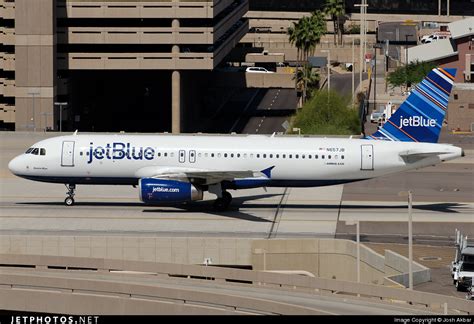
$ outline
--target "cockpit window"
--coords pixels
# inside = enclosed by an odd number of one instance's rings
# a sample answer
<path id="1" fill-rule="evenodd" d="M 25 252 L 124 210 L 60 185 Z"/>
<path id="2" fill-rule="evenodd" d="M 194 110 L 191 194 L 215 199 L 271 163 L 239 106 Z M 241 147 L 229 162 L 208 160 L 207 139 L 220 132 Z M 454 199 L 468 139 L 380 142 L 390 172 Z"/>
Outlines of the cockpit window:
<path id="1" fill-rule="evenodd" d="M 25 153 L 26 154 L 30 154 L 33 150 L 33 148 L 29 148 Z"/>
<path id="2" fill-rule="evenodd" d="M 46 150 L 43 148 L 41 148 L 40 151 L 40 155 L 46 155 Z"/>
<path id="3" fill-rule="evenodd" d="M 32 152 L 31 153 L 31 154 L 38 155 L 39 151 L 39 149 L 38 148 L 34 148 Z"/>

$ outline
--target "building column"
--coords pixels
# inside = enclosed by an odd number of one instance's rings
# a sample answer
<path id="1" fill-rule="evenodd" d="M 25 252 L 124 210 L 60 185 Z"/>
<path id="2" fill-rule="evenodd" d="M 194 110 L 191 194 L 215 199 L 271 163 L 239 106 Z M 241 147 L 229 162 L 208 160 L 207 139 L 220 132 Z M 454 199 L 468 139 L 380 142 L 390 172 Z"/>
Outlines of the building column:
<path id="1" fill-rule="evenodd" d="M 176 70 L 172 72 L 172 102 L 172 134 L 179 134 L 181 131 L 181 76 L 179 71 Z"/>
<path id="2" fill-rule="evenodd" d="M 54 100 L 56 92 L 56 56 L 55 13 L 56 0 L 16 0 L 15 4 L 17 13 L 15 17 L 15 82 L 16 130 L 37 131 L 42 131 L 48 128 L 55 129 L 54 120 Z"/>

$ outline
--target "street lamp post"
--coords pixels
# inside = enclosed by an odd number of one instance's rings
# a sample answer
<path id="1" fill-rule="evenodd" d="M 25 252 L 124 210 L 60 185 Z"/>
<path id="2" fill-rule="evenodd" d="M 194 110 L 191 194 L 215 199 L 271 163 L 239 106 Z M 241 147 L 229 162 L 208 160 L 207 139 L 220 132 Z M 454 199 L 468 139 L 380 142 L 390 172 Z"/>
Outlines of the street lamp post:
<path id="1" fill-rule="evenodd" d="M 59 106 L 59 132 L 62 132 L 62 108 L 63 110 L 62 106 L 66 106 L 69 104 L 66 102 L 54 102 L 55 107 L 56 106 Z"/>
<path id="2" fill-rule="evenodd" d="M 406 40 L 405 47 L 406 45 L 406 50 L 405 48 L 406 54 L 405 70 L 406 80 L 406 89 L 408 92 L 408 64 L 409 66 L 408 57 L 408 37 L 411 36 L 415 36 L 412 34 L 406 34 L 405 36 Z"/>
<path id="3" fill-rule="evenodd" d="M 377 49 L 381 48 L 382 47 L 378 44 L 375 44 L 374 47 L 374 106 L 373 108 L 374 112 L 377 108 L 376 103 L 376 94 L 377 76 Z"/>
<path id="4" fill-rule="evenodd" d="M 354 94 L 355 90 L 355 68 L 354 51 L 354 38 L 352 38 L 352 104 L 354 104 L 354 100 L 355 96 Z"/>
<path id="5" fill-rule="evenodd" d="M 33 97 L 32 102 L 32 119 L 31 119 L 33 122 L 33 131 L 36 132 L 36 127 L 35 110 L 35 96 L 40 94 L 39 90 L 37 89 L 32 90 L 28 91 L 28 95 L 30 95 Z M 29 123 L 28 125 L 28 130 L 29 128 Z"/>
<path id="6" fill-rule="evenodd" d="M 355 7 L 360 7 L 360 59 L 360 67 L 359 65 L 360 70 L 359 74 L 360 82 L 359 84 L 362 85 L 362 77 L 364 62 L 364 56 L 363 54 L 365 38 L 364 39 L 365 27 L 364 12 L 364 8 L 368 6 L 368 5 L 364 3 L 364 0 L 362 0 L 362 4 L 355 4 Z"/>
<path id="7" fill-rule="evenodd" d="M 412 267 L 413 259 L 413 244 L 412 235 L 413 237 L 412 230 L 412 210 L 413 194 L 411 190 L 410 190 L 406 192 L 399 192 L 399 196 L 405 197 L 406 195 L 408 198 L 408 223 L 409 255 L 409 263 L 408 267 L 409 277 L 409 289 L 413 291 L 413 271 Z"/>

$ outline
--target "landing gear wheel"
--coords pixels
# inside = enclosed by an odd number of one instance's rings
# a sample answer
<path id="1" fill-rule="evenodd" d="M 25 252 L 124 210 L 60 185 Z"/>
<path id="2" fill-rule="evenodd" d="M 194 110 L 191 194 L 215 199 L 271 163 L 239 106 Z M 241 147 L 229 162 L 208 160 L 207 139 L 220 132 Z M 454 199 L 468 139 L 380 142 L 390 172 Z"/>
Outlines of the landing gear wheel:
<path id="1" fill-rule="evenodd" d="M 222 192 L 222 196 L 221 198 L 217 198 L 214 203 L 214 209 L 218 211 L 223 211 L 227 210 L 232 200 L 232 198 L 231 194 L 226 191 L 224 191 Z"/>
<path id="2" fill-rule="evenodd" d="M 64 202 L 66 206 L 73 206 L 75 202 L 74 200 L 75 199 L 71 197 L 67 197 Z"/>
<path id="3" fill-rule="evenodd" d="M 73 196 L 74 198 L 76 186 L 75 184 L 65 184 L 65 185 L 67 189 L 68 190 L 66 199 L 64 201 L 65 205 L 68 206 L 73 206 L 75 202 Z"/>

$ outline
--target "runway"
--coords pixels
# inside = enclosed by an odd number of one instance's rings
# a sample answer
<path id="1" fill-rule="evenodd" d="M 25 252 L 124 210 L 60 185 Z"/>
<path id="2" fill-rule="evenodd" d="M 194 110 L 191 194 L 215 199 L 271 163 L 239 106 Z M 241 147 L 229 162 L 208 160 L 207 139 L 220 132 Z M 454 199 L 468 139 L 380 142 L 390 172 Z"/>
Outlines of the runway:
<path id="1" fill-rule="evenodd" d="M 413 215 L 415 240 L 437 244 L 451 244 L 455 228 L 461 228 L 464 235 L 474 236 L 474 211 L 473 150 L 468 151 L 468 156 L 442 165 L 352 184 L 317 188 L 274 188 L 231 191 L 234 198 L 230 210 L 218 213 L 212 209 L 214 195 L 206 194 L 204 201 L 177 205 L 147 206 L 139 202 L 137 189 L 130 186 L 78 186 L 76 193 L 77 206 L 67 207 L 63 205 L 66 189 L 63 185 L 51 184 L 28 181 L 14 176 L 6 169 L 8 161 L 40 138 L 41 134 L 29 137 L 24 134 L 9 136 L 2 134 L 0 145 L 2 156 L 0 160 L 0 234 L 63 235 L 118 235 L 232 237 L 261 238 L 318 237 L 329 238 L 336 237 L 353 238 L 355 226 L 345 225 L 346 221 L 357 220 L 361 221 L 361 231 L 366 241 L 406 242 L 407 207 L 406 198 L 398 196 L 399 191 L 414 190 L 414 202 Z"/>

